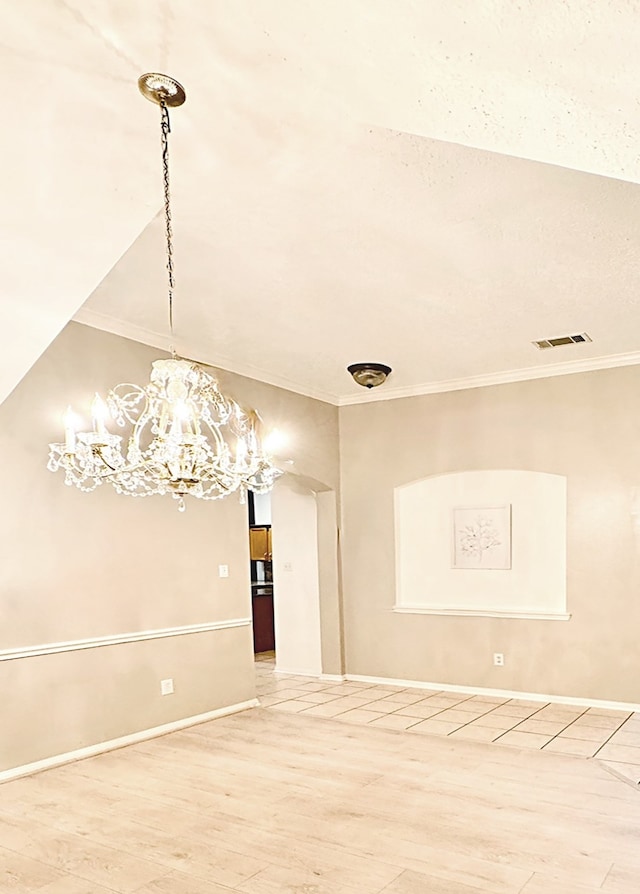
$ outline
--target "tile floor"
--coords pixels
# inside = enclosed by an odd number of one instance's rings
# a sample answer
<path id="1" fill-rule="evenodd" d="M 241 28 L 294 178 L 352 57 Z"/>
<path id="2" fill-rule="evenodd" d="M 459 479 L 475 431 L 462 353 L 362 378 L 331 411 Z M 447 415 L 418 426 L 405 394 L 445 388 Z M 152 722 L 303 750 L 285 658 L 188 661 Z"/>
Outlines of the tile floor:
<path id="1" fill-rule="evenodd" d="M 497 697 L 357 682 L 331 683 L 310 677 L 274 674 L 275 661 L 272 654 L 266 653 L 256 659 L 257 693 L 262 707 L 282 711 L 396 730 L 532 749 L 584 758 L 596 758 L 617 775 L 640 787 L 640 713 Z"/>

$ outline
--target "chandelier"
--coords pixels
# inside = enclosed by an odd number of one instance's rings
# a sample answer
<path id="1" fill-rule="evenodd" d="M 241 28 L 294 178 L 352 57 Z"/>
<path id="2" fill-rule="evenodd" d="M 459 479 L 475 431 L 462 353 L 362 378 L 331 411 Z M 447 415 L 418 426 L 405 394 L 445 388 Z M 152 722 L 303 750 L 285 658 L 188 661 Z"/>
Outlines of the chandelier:
<path id="1" fill-rule="evenodd" d="M 168 136 L 170 132 L 169 107 L 182 106 L 186 97 L 183 87 L 175 80 L 162 74 L 148 73 L 139 78 L 138 85 L 143 96 L 159 105 L 161 113 L 161 135 L 171 357 L 154 361 L 148 385 L 120 384 L 111 389 L 104 400 L 96 393 L 91 409 L 93 425 L 92 431 L 77 431 L 71 407 L 64 415 L 65 442 L 50 444 L 48 470 L 64 470 L 66 484 L 90 493 L 106 481 L 120 494 L 141 497 L 156 494 L 171 494 L 178 502 L 178 510 L 185 511 L 185 495 L 207 500 L 220 499 L 238 490 L 242 503 L 248 489 L 258 493 L 267 493 L 281 472 L 274 467 L 262 444 L 260 419 L 255 411 L 246 411 L 235 401 L 222 393 L 215 378 L 196 363 L 178 356 L 174 349 L 173 305 L 174 277 L 170 196 Z M 125 436 L 111 433 L 106 426 L 109 416 L 116 426 L 127 429 Z"/>

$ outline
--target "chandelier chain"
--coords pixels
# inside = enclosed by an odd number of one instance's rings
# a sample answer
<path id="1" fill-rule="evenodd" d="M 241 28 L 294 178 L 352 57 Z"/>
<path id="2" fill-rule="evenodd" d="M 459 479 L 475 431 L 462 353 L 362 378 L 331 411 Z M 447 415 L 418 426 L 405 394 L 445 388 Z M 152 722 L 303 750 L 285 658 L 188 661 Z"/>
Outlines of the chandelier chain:
<path id="1" fill-rule="evenodd" d="M 169 146 L 168 136 L 171 131 L 168 107 L 162 98 L 160 102 L 161 114 L 161 131 L 164 205 L 167 260 L 166 267 L 168 275 L 168 297 L 169 325 L 171 338 L 170 351 L 173 357 L 177 357 L 174 346 L 173 297 L 175 286 L 173 256 L 173 239 L 170 197 Z"/>
<path id="2" fill-rule="evenodd" d="M 161 107 L 161 138 L 171 359 L 154 360 L 150 380 L 144 387 L 133 383 L 120 383 L 107 392 L 106 403 L 97 393 L 91 405 L 92 429 L 80 431 L 70 406 L 64 416 L 64 442 L 50 444 L 48 468 L 52 472 L 63 470 L 66 484 L 87 493 L 108 482 L 117 493 L 126 496 L 170 495 L 177 501 L 179 511 L 184 511 L 186 496 L 204 500 L 216 500 L 238 491 L 242 503 L 247 490 L 267 494 L 281 472 L 274 466 L 261 441 L 261 421 L 255 410 L 245 410 L 232 398 L 222 393 L 215 378 L 195 363 L 178 357 L 174 348 L 173 296 L 175 288 L 169 166 L 169 135 L 171 131 L 168 107 L 180 106 L 185 100 L 184 88 L 169 76 L 148 72 L 138 80 L 141 94 Z M 111 433 L 109 421 L 125 431 L 121 434 Z"/>

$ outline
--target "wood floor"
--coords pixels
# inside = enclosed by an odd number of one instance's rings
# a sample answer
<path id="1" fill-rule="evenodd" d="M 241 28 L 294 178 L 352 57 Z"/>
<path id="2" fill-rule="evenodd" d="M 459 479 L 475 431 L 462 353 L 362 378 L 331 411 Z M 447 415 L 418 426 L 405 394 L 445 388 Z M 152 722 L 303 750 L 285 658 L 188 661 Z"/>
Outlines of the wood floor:
<path id="1" fill-rule="evenodd" d="M 259 708 L 0 786 L 0 891 L 4 894 L 106 894 L 110 892 L 150 894 L 360 894 L 476 894 L 578 894 L 640 891 L 640 793 L 592 760 L 365 726 Z"/>

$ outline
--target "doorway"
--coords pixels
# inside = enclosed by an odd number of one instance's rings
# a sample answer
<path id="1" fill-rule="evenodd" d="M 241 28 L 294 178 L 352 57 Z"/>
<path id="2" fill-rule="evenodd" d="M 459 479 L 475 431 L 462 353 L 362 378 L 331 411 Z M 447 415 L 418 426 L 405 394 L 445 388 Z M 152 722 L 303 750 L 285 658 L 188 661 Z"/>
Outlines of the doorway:
<path id="1" fill-rule="evenodd" d="M 335 492 L 310 479 L 288 474 L 278 481 L 272 491 L 265 495 L 248 494 L 249 526 L 254 654 L 260 658 L 276 658 L 276 670 L 283 673 L 317 676 L 323 673 L 340 679 L 344 665 L 341 600 L 338 561 L 338 536 Z"/>
<path id="2" fill-rule="evenodd" d="M 249 490 L 248 498 L 251 597 L 253 626 L 254 655 L 266 657 L 275 654 L 275 632 L 271 516 L 271 501 L 270 494 L 255 494 Z"/>

